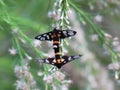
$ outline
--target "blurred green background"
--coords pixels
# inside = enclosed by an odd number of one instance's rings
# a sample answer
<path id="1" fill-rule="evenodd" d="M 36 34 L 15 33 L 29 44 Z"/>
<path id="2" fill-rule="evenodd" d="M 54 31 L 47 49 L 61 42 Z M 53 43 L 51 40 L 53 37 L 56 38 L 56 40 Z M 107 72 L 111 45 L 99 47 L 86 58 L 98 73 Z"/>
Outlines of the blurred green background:
<path id="1" fill-rule="evenodd" d="M 39 29 L 45 26 L 46 28 L 47 24 L 50 24 L 50 22 L 47 16 L 48 10 L 50 10 L 51 6 L 50 8 L 52 2 L 49 0 L 50 1 L 40 0 L 0 0 L 0 90 L 15 90 L 15 83 L 17 78 L 16 77 L 14 73 L 14 66 L 18 61 L 19 63 L 19 58 L 14 58 L 14 56 L 11 56 L 8 50 L 12 47 L 12 40 L 13 38 L 11 32 L 12 34 L 12 31 L 10 25 L 13 23 L 17 23 L 17 25 L 24 30 L 24 32 L 30 33 L 33 39 L 34 39 L 34 36 L 31 34 L 36 32 L 35 28 Z M 9 20 L 9 17 L 13 19 L 14 21 Z"/>
<path id="2" fill-rule="evenodd" d="M 31 38 L 34 38 L 38 33 L 45 32 L 44 30 L 48 31 L 51 27 L 52 21 L 49 17 L 48 19 L 48 12 L 52 10 L 53 8 L 53 4 L 55 0 L 0 0 L 0 90 L 15 90 L 15 86 L 14 84 L 17 78 L 16 77 L 14 73 L 14 65 L 17 63 L 18 57 L 14 58 L 14 56 L 11 56 L 8 51 L 12 46 L 13 43 L 12 42 L 13 37 L 11 33 L 12 32 L 11 28 L 11 24 L 14 28 L 15 25 L 19 26 L 19 28 L 23 30 L 23 32 Z M 114 37 L 119 37 L 120 39 L 120 7 L 119 0 L 118 1 L 119 2 L 118 4 L 116 0 L 113 2 L 109 2 L 113 0 L 101 0 L 101 2 L 98 0 L 71 0 L 76 6 L 85 11 L 90 13 L 95 16 L 97 14 L 102 14 L 104 17 L 104 23 L 103 21 L 101 25 L 105 30 L 105 31 L 109 33 Z M 107 59 L 106 58 L 102 53 L 102 55 L 98 55 L 102 52 L 98 52 L 99 49 L 102 49 L 92 42 L 88 41 L 90 40 L 86 41 L 89 43 L 89 48 L 91 52 L 95 53 L 96 57 L 100 59 L 102 58 L 103 62 L 101 61 L 98 62 L 103 66 L 106 65 L 105 68 L 107 68 L 108 63 L 112 62 L 110 61 L 103 61 Z M 119 90 L 119 85 L 120 83 L 116 83 L 113 78 L 111 74 L 110 76 L 111 78 L 113 83 L 115 83 L 115 90 Z M 74 84 L 71 88 L 71 90 L 81 90 L 77 88 L 79 88 L 79 84 L 75 84 L 74 82 Z M 101 7 L 105 5 L 108 4 L 108 7 L 105 9 Z M 85 29 L 86 37 L 86 38 L 90 38 L 86 35 L 89 35 Z M 35 65 L 31 64 L 31 67 L 36 68 L 37 68 Z M 91 11 L 92 6 L 94 6 L 94 10 Z M 31 71 L 35 74 L 37 72 L 35 71 Z M 91 90 L 93 89 L 89 89 L 87 90 Z M 77 66 L 77 63 L 73 63 L 76 64 Z"/>

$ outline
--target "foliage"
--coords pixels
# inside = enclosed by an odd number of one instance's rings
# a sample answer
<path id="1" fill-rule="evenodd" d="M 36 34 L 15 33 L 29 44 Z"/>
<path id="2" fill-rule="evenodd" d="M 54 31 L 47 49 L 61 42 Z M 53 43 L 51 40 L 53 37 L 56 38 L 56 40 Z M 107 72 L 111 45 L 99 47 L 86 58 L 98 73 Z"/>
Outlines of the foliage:
<path id="1" fill-rule="evenodd" d="M 40 90 L 38 89 L 47 90 L 60 90 L 58 89 L 68 90 L 70 83 L 71 85 L 71 90 L 77 88 L 81 88 L 78 90 L 83 90 L 92 89 L 93 88 L 92 84 L 86 84 L 82 86 L 84 87 L 77 85 L 73 85 L 75 83 L 73 80 L 73 84 L 71 84 L 72 82 L 69 75 L 67 75 L 64 71 L 60 70 L 51 70 L 52 66 L 44 64 L 40 65 L 35 61 L 37 57 L 41 58 L 45 58 L 54 54 L 50 52 L 52 47 L 50 42 L 45 42 L 45 43 L 34 39 L 35 36 L 44 32 L 45 32 L 49 31 L 53 29 L 53 27 L 60 27 L 63 29 L 69 29 L 73 28 L 72 21 L 70 21 L 70 18 L 68 14 L 71 14 L 71 10 L 72 8 L 75 12 L 77 19 L 77 20 L 81 25 L 82 29 L 85 30 L 86 35 L 92 36 L 92 40 L 98 42 L 100 47 L 102 47 L 107 54 L 107 56 L 111 59 L 109 67 L 114 72 L 116 80 L 117 79 L 119 79 L 120 67 L 119 62 L 120 56 L 119 52 L 120 44 L 119 40 L 117 37 L 113 38 L 112 35 L 108 34 L 105 30 L 103 25 L 102 24 L 103 20 L 103 16 L 106 16 L 110 14 L 114 15 L 110 17 L 119 16 L 119 12 L 117 10 L 119 6 L 118 1 L 116 0 L 113 2 L 110 0 L 103 0 L 99 1 L 95 0 L 48 0 L 50 1 L 40 0 L 0 0 L 0 39 L 1 43 L 0 50 L 0 54 L 1 58 L 0 59 L 1 63 L 0 64 L 1 68 L 0 71 L 1 75 L 1 79 L 0 84 L 3 90 L 8 90 L 8 89 L 12 90 L 16 88 L 16 90 Z M 71 48 L 67 41 L 65 41 L 61 43 L 65 46 L 63 46 L 63 49 L 67 48 L 66 52 L 70 51 L 72 53 L 78 53 Z M 88 67 L 92 68 L 92 62 L 89 61 L 84 67 L 88 68 Z M 98 73 L 94 68 L 90 73 L 91 73 L 91 75 Z M 76 46 L 76 44 L 78 40 L 75 40 L 76 42 L 72 42 L 72 45 Z M 75 62 L 75 66 L 80 68 L 78 63 L 76 64 Z M 13 71 L 12 73 L 14 67 L 14 71 L 15 75 L 14 77 Z M 82 66 L 81 64 L 81 68 L 82 70 Z M 61 51 L 64 52 L 64 50 Z M 88 38 L 90 37 L 85 37 Z M 79 48 L 81 47 L 76 47 Z M 17 81 L 16 79 L 17 76 Z M 87 85 L 86 87 L 84 86 Z"/>

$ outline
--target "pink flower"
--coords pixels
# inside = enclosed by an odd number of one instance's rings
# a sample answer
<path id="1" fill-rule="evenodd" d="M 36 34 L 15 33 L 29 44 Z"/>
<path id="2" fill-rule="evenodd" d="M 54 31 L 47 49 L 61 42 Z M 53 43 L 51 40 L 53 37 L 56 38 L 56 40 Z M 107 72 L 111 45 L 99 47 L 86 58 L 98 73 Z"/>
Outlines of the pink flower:
<path id="1" fill-rule="evenodd" d="M 102 16 L 98 14 L 98 16 L 97 14 L 94 18 L 95 22 L 101 23 L 103 21 L 103 17 Z"/>
<path id="2" fill-rule="evenodd" d="M 36 47 L 40 46 L 41 42 L 38 40 L 34 40 L 33 42 L 33 46 Z"/>
<path id="3" fill-rule="evenodd" d="M 98 35 L 96 34 L 92 35 L 91 36 L 91 40 L 94 41 L 98 41 Z"/>
<path id="4" fill-rule="evenodd" d="M 52 83 L 53 81 L 53 77 L 50 75 L 45 75 L 43 79 L 46 83 Z"/>
<path id="5" fill-rule="evenodd" d="M 11 55 L 16 55 L 17 51 L 13 46 L 12 48 L 11 48 L 8 50 Z"/>

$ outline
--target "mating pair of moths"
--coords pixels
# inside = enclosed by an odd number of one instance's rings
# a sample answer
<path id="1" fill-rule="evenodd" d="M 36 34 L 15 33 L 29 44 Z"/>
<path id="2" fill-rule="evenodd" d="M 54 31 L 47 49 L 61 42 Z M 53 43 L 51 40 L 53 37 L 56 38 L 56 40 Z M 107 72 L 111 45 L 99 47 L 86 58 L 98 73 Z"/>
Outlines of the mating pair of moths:
<path id="1" fill-rule="evenodd" d="M 38 59 L 38 62 L 43 63 L 50 64 L 55 66 L 59 69 L 64 65 L 69 62 L 80 57 L 81 55 L 66 56 L 62 56 L 60 52 L 60 43 L 61 39 L 67 38 L 75 35 L 76 33 L 76 31 L 70 30 L 61 30 L 54 28 L 54 30 L 37 36 L 34 38 L 41 41 L 46 41 L 44 40 L 49 41 L 53 41 L 53 47 L 55 55 L 55 57 L 44 59 Z"/>

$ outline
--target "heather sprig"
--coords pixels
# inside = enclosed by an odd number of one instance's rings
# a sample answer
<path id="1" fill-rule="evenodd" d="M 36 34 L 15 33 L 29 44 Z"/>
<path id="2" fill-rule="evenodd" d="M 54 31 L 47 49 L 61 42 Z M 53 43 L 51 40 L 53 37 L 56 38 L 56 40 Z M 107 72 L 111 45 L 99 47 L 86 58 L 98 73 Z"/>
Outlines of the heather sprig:
<path id="1" fill-rule="evenodd" d="M 118 38 L 116 37 L 113 37 L 102 29 L 103 28 L 99 26 L 101 25 L 97 25 L 99 24 L 103 21 L 103 17 L 101 15 L 97 15 L 94 17 L 88 13 L 84 11 L 77 7 L 74 3 L 70 2 L 69 2 L 72 7 L 76 10 L 77 13 L 78 11 L 79 20 L 81 24 L 82 22 L 83 26 L 88 26 L 88 28 L 87 28 L 89 33 L 94 35 L 92 38 L 92 40 L 96 41 L 96 40 L 101 43 L 101 44 L 105 50 L 108 50 L 105 52 L 109 53 L 110 58 L 111 56 L 111 61 L 114 65 L 112 66 L 115 67 L 115 64 L 113 63 L 117 63 L 119 64 L 116 64 L 120 66 L 119 61 L 120 63 L 119 58 L 120 60 L 120 54 L 119 50 L 120 44 L 118 43 L 120 43 Z M 117 80 L 120 73 L 120 68 L 116 70 L 114 67 L 113 69 L 115 72 L 115 77 L 117 77 Z M 117 38 L 117 41 L 116 39 Z"/>
<path id="2" fill-rule="evenodd" d="M 96 63 L 96 58 L 92 61 L 88 59 L 85 62 L 86 55 L 93 56 L 90 54 L 83 54 L 83 60 L 81 59 L 79 64 L 76 60 L 74 67 L 70 67 L 64 68 L 70 75 L 76 81 L 71 80 L 68 75 L 62 71 L 51 67 L 53 66 L 39 63 L 36 62 L 36 58 L 40 58 L 42 59 L 50 57 L 54 55 L 53 49 L 51 49 L 52 45 L 50 42 L 43 42 L 34 39 L 35 36 L 49 30 L 49 31 L 52 29 L 48 28 L 52 23 L 53 28 L 57 27 L 61 29 L 71 29 L 73 23 L 69 19 L 74 17 L 69 17 L 72 11 L 75 12 L 74 16 L 76 16 L 75 24 L 81 24 L 82 27 L 84 27 L 88 34 L 92 37 L 89 38 L 96 43 L 100 43 L 104 50 L 103 53 L 111 58 L 111 62 L 108 66 L 108 69 L 114 71 L 115 77 L 117 79 L 119 79 L 120 73 L 120 42 L 118 37 L 114 37 L 106 32 L 103 28 L 102 30 L 100 24 L 104 21 L 104 15 L 110 12 L 110 10 L 114 10 L 109 14 L 112 16 L 119 13 L 119 9 L 117 8 L 120 5 L 119 0 L 63 0 L 51 0 L 47 1 L 41 0 L 33 0 L 29 2 L 24 0 L 16 0 L 8 1 L 0 0 L 0 30 L 2 33 L 0 33 L 0 37 L 6 37 L 2 40 L 0 49 L 0 57 L 5 52 L 1 50 L 1 46 L 2 47 L 7 45 L 7 52 L 9 52 L 10 57 L 15 58 L 11 60 L 14 66 L 14 72 L 17 79 L 15 82 L 16 90 L 40 90 L 38 89 L 45 90 L 68 90 L 71 83 L 73 82 L 77 88 L 82 87 L 81 84 L 86 87 L 81 89 L 97 89 L 102 86 L 103 89 L 105 85 L 109 85 L 105 82 L 109 82 L 106 74 L 98 75 L 100 71 L 98 70 L 102 70 L 107 73 L 107 72 L 101 64 L 101 66 Z M 64 54 L 68 53 L 68 47 L 73 54 L 74 52 L 73 48 L 77 48 L 78 53 L 82 53 L 82 47 L 79 42 L 80 42 L 80 37 L 85 38 L 77 29 L 77 34 L 70 43 L 71 47 L 65 46 L 62 41 L 62 46 L 61 50 Z M 45 11 L 48 3 L 53 1 L 52 11 L 48 11 L 48 19 L 46 16 L 47 11 Z M 76 76 L 80 73 L 83 77 L 88 79 L 87 85 L 83 82 L 83 78 Z M 93 15 L 84 10 L 92 10 L 89 12 L 103 11 L 103 13 L 98 12 Z M 52 22 L 49 23 L 49 18 L 52 18 Z M 85 47 L 87 53 L 89 51 Z M 5 57 L 9 55 L 5 53 Z M 79 67 L 77 72 L 76 67 Z M 5 42 L 9 43 L 8 46 Z M 35 68 L 37 67 L 37 70 L 33 69 Z M 36 77 L 35 74 L 39 74 Z M 103 80 L 105 77 L 106 81 Z M 80 29 L 83 31 L 85 29 Z M 118 6 L 115 6 L 116 3 Z M 74 85 L 71 87 L 74 88 Z M 113 7 L 109 9 L 109 7 Z M 41 4 L 46 3 L 43 5 Z M 3 34 L 4 31 L 4 35 L 1 34 Z M 48 46 L 48 48 L 45 47 Z M 97 79 L 102 79 L 100 80 Z M 113 81 L 112 84 L 113 86 Z"/>
<path id="3" fill-rule="evenodd" d="M 70 14 L 70 9 L 69 11 L 70 8 L 69 7 L 68 0 L 55 0 L 54 6 L 53 7 L 53 11 L 50 11 L 48 14 L 49 17 L 52 18 L 53 18 L 53 22 L 52 26 L 55 27 L 63 29 L 70 29 L 71 27 L 70 26 L 69 17 L 68 19 L 68 14 Z"/>

